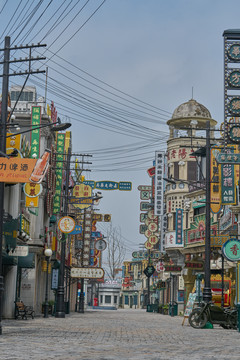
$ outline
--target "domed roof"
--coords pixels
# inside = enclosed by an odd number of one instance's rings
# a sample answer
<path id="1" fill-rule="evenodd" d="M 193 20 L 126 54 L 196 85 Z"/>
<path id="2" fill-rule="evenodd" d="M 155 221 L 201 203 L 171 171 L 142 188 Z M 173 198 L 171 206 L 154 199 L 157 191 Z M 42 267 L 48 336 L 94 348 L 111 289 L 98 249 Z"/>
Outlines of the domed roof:
<path id="1" fill-rule="evenodd" d="M 172 117 L 172 119 L 176 119 L 190 117 L 192 118 L 195 117 L 209 118 L 210 119 L 212 118 L 210 113 L 208 109 L 204 106 L 193 99 L 190 100 L 180 105 L 174 110 Z"/>

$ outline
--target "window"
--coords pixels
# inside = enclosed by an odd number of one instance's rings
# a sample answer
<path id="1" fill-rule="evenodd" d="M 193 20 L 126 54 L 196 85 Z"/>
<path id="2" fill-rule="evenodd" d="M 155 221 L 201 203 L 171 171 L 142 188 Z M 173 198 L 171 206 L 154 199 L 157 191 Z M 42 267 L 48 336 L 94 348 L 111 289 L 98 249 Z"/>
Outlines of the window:
<path id="1" fill-rule="evenodd" d="M 174 179 L 179 179 L 179 167 L 178 162 L 174 162 Z"/>
<path id="2" fill-rule="evenodd" d="M 100 295 L 100 303 L 103 303 L 103 295 Z"/>
<path id="3" fill-rule="evenodd" d="M 114 304 L 117 304 L 118 296 L 115 295 L 114 298 Z"/>
<path id="4" fill-rule="evenodd" d="M 105 303 L 107 304 L 111 304 L 111 295 L 105 295 Z"/>
<path id="5" fill-rule="evenodd" d="M 176 214 L 174 211 L 173 216 L 173 230 L 176 230 Z"/>
<path id="6" fill-rule="evenodd" d="M 188 167 L 187 171 L 188 171 L 187 177 L 188 181 L 196 181 L 197 179 L 197 163 L 194 161 L 190 161 L 187 163 Z"/>
<path id="7" fill-rule="evenodd" d="M 32 98 L 34 98 L 34 93 L 29 91 L 23 91 L 20 97 L 19 101 L 27 101 L 25 102 L 36 100 Z M 20 91 L 11 91 L 11 99 L 12 101 L 16 101 L 17 100 L 20 93 Z"/>

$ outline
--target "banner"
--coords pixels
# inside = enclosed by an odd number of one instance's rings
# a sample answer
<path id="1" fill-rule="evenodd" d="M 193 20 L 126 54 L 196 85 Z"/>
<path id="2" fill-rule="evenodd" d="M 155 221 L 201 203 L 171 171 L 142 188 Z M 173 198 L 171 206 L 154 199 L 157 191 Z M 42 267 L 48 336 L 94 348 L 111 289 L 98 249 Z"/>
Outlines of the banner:
<path id="1" fill-rule="evenodd" d="M 222 205 L 232 205 L 236 204 L 236 190 L 235 181 L 234 166 L 233 164 L 229 164 L 225 163 L 227 164 L 221 164 L 221 187 L 222 197 L 221 195 L 222 201 Z M 234 153 L 234 148 L 227 148 L 226 151 L 228 153 Z"/>
<path id="2" fill-rule="evenodd" d="M 40 144 L 40 129 L 35 129 L 35 128 L 40 126 L 41 122 L 41 107 L 39 106 L 32 106 L 31 123 L 31 130 L 32 128 L 31 135 L 31 146 L 30 157 L 33 158 L 39 158 Z"/>
<path id="3" fill-rule="evenodd" d="M 217 163 L 216 158 L 215 156 L 222 150 L 218 149 L 220 148 L 214 147 L 211 149 L 210 162 L 210 167 L 211 165 L 210 174 L 210 180 L 211 178 L 210 187 L 210 206 L 211 210 L 213 213 L 217 213 L 220 211 L 221 207 L 221 173 L 220 168 L 221 170 L 221 165 Z"/>
<path id="4" fill-rule="evenodd" d="M 61 205 L 62 182 L 63 165 L 64 155 L 65 138 L 65 134 L 63 133 L 57 133 L 56 148 L 56 187 L 53 205 L 53 214 L 57 214 L 60 213 Z"/>

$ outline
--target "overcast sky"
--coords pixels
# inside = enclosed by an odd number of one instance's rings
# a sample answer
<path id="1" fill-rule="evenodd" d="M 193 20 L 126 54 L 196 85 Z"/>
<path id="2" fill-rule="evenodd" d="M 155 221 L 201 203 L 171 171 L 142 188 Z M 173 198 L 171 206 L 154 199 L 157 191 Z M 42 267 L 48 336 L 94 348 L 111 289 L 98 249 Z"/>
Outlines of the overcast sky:
<path id="1" fill-rule="evenodd" d="M 96 180 L 131 181 L 134 189 L 130 192 L 116 191 L 104 191 L 99 208 L 101 213 L 112 214 L 113 226 L 120 227 L 127 251 L 127 258 L 146 240 L 144 236 L 139 234 L 140 199 L 138 185 L 151 185 L 146 170 L 152 166 L 155 150 L 166 150 L 166 140 L 168 136 L 168 129 L 165 124 L 176 107 L 192 98 L 205 105 L 219 124 L 223 121 L 223 31 L 227 29 L 237 29 L 239 25 L 239 1 L 235 0 L 86 0 L 77 1 L 51 0 L 34 1 L 0 0 L 0 21 L 1 49 L 5 35 L 10 35 L 12 44 L 21 44 L 42 42 L 47 44 L 47 52 L 42 48 L 35 51 L 35 55 L 46 53 L 47 60 L 33 64 L 33 67 L 44 69 L 48 66 L 48 78 L 47 101 L 53 100 L 61 120 L 72 121 L 73 143 L 73 152 L 92 154 L 92 165 L 87 167 L 93 171 L 84 174 L 87 179 Z M 39 96 L 45 94 L 45 75 L 32 75 L 26 84 L 37 86 Z M 23 84 L 25 77 L 10 77 L 10 84 Z M 99 223 L 98 229 L 106 232 L 109 224 Z M 25 52 L 18 51 L 13 57 L 26 56 Z M 11 70 L 16 70 L 16 65 L 11 65 Z"/>

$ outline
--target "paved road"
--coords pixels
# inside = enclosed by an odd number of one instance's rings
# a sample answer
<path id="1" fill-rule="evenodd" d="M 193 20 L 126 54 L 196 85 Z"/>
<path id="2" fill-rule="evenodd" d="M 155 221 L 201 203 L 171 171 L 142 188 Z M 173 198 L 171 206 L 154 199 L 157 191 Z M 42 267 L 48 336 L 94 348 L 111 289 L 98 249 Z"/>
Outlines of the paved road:
<path id="1" fill-rule="evenodd" d="M 187 322 L 182 327 L 182 318 L 152 313 L 148 313 L 144 310 L 105 310 L 87 311 L 83 314 L 72 313 L 63 319 L 57 319 L 53 317 L 22 320 L 3 320 L 3 334 L 0 338 L 0 360 L 81 360 L 129 360 L 133 359 L 144 360 L 174 359 L 179 360 L 207 360 L 218 359 L 231 360 L 240 359 L 240 332 L 233 330 L 225 330 L 216 325 L 213 329 L 207 329 L 197 330 L 190 327 Z"/>

